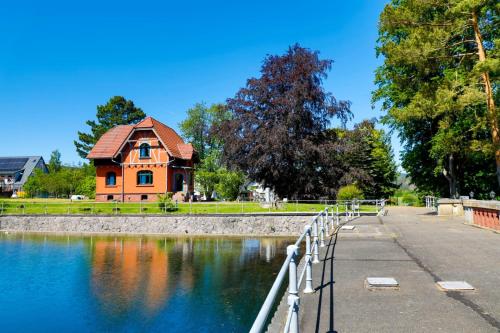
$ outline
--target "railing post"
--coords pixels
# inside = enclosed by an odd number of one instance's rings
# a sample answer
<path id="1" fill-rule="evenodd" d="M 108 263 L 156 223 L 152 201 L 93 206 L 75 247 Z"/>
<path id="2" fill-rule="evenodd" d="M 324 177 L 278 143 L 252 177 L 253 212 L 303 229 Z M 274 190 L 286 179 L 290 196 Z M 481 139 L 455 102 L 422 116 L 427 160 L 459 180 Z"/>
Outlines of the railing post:
<path id="1" fill-rule="evenodd" d="M 297 281 L 297 265 L 296 261 L 298 254 L 298 247 L 294 245 L 287 246 L 287 255 L 292 255 L 292 257 L 289 266 L 289 288 L 288 305 L 291 306 L 291 310 L 292 312 L 289 333 L 298 333 L 299 331 L 298 314 L 300 301 L 298 296 Z"/>
<path id="2" fill-rule="evenodd" d="M 314 290 L 312 286 L 312 263 L 311 242 L 311 227 L 312 226 L 309 225 L 305 226 L 306 240 L 306 251 L 305 255 L 306 265 L 306 278 L 305 287 L 303 292 L 306 293 L 310 293 L 314 292 Z"/>
<path id="3" fill-rule="evenodd" d="M 332 224 L 333 220 L 334 219 L 330 218 L 328 207 L 325 208 L 326 227 L 326 236 L 328 237 L 332 228 Z"/>
<path id="4" fill-rule="evenodd" d="M 324 235 L 325 233 L 324 213 L 322 211 L 320 214 L 320 247 L 325 247 Z"/>
<path id="5" fill-rule="evenodd" d="M 314 263 L 315 264 L 320 262 L 319 259 L 319 251 L 318 232 L 318 224 L 317 217 L 315 217 L 313 223 L 313 247 L 314 245 L 313 254 L 313 259 L 312 263 Z"/>
<path id="6" fill-rule="evenodd" d="M 339 206 L 337 202 L 336 207 L 336 224 L 338 228 L 339 225 Z"/>
<path id="7" fill-rule="evenodd" d="M 333 205 L 332 208 L 332 212 L 330 216 L 330 230 L 331 232 L 335 231 L 335 225 L 333 223 Z"/>

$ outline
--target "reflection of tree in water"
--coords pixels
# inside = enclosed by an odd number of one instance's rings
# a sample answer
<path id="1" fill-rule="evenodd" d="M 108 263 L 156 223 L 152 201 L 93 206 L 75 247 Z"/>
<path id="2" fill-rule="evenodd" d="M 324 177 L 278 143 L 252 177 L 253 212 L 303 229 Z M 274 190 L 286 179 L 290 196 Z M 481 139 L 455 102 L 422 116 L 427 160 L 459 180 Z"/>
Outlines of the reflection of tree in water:
<path id="1" fill-rule="evenodd" d="M 206 238 L 160 238 L 124 239 L 97 238 L 92 243 L 92 271 L 91 288 L 102 308 L 105 315 L 118 320 L 124 320 L 130 316 L 139 316 L 145 319 L 154 317 L 166 306 L 170 298 L 183 297 L 183 305 L 191 309 L 189 316 L 203 311 L 204 315 L 191 319 L 216 321 L 223 324 L 231 318 L 230 322 L 246 325 L 252 321 L 276 276 L 269 273 L 269 268 L 275 275 L 279 270 L 283 260 L 272 260 L 275 256 L 285 258 L 285 248 L 291 241 L 276 239 Z"/>
<path id="2" fill-rule="evenodd" d="M 239 331 L 243 327 L 247 327 L 253 320 L 276 276 L 269 273 L 270 267 L 272 272 L 276 274 L 281 266 L 283 260 L 270 260 L 276 256 L 284 258 L 286 245 L 290 244 L 290 241 L 281 239 L 255 239 L 218 238 L 214 239 L 195 239 L 190 255 L 183 262 L 183 267 L 187 266 L 191 267 L 194 284 L 191 292 L 193 296 L 189 300 L 191 308 L 202 308 L 210 319 L 226 326 L 220 328 L 230 331 Z M 228 322 L 238 323 L 241 327 L 228 327 Z"/>

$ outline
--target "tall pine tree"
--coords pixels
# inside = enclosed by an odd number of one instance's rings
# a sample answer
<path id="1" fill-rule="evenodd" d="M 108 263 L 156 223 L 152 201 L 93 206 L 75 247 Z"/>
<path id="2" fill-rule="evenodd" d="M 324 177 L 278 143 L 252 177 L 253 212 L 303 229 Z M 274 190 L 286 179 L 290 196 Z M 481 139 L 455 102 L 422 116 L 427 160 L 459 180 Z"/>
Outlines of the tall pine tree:
<path id="1" fill-rule="evenodd" d="M 104 133 L 111 128 L 118 125 L 125 125 L 137 123 L 146 117 L 145 113 L 139 108 L 134 105 L 133 101 L 128 100 L 121 96 L 114 96 L 104 105 L 98 105 L 96 117 L 98 121 L 90 120 L 85 123 L 90 127 L 90 133 L 78 132 L 78 140 L 74 141 L 78 154 L 83 158 L 85 158 L 95 144 Z"/>

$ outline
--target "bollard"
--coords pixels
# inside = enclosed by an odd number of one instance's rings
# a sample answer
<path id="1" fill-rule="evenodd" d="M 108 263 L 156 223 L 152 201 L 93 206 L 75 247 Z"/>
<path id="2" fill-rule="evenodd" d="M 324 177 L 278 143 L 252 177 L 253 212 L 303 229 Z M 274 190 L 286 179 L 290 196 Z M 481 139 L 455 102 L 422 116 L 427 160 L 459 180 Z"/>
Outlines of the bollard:
<path id="1" fill-rule="evenodd" d="M 320 247 L 325 247 L 325 240 L 324 242 L 325 234 L 325 227 L 324 214 L 322 213 L 320 213 Z"/>
<path id="2" fill-rule="evenodd" d="M 298 254 L 298 247 L 294 245 L 287 246 L 287 255 L 292 255 L 292 257 L 289 266 L 289 287 L 288 304 L 291 308 L 292 313 L 291 316 L 291 320 L 289 330 L 290 333 L 299 333 L 298 311 L 299 313 L 299 301 L 297 285 L 297 265 L 296 261 Z"/>
<path id="3" fill-rule="evenodd" d="M 317 218 L 314 218 L 313 225 L 313 244 L 314 248 L 313 253 L 313 259 L 312 263 L 314 263 L 315 264 L 320 262 L 319 259 L 319 251 L 318 232 L 318 223 Z"/>
<path id="4" fill-rule="evenodd" d="M 313 293 L 314 291 L 313 287 L 312 286 L 312 263 L 311 242 L 311 226 L 307 225 L 306 227 L 305 225 L 306 241 L 306 251 L 305 255 L 306 265 L 306 278 L 305 287 L 303 292 L 306 293 Z"/>

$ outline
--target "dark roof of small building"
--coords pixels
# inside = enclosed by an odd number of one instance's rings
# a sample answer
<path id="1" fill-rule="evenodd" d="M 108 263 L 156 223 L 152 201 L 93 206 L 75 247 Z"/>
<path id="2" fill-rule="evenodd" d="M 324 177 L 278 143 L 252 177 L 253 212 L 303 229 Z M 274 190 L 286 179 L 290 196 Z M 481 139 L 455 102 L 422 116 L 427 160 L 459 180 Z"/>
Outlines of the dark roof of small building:
<path id="1" fill-rule="evenodd" d="M 87 156 L 88 159 L 113 158 L 119 153 L 120 149 L 134 130 L 152 129 L 157 134 L 160 141 L 164 144 L 167 151 L 173 157 L 186 160 L 190 160 L 195 152 L 191 143 L 184 143 L 183 139 L 171 128 L 151 117 L 147 117 L 136 125 L 123 125 L 115 126 L 104 134 L 98 141 Z"/>
<path id="2" fill-rule="evenodd" d="M 17 173 L 22 172 L 22 176 L 20 180 L 15 183 L 24 184 L 37 166 L 40 161 L 42 161 L 43 167 L 46 171 L 45 163 L 42 156 L 20 156 L 16 157 L 0 157 L 0 175 L 14 175 Z"/>
<path id="3" fill-rule="evenodd" d="M 0 173 L 13 173 L 23 169 L 30 157 L 0 157 Z"/>

